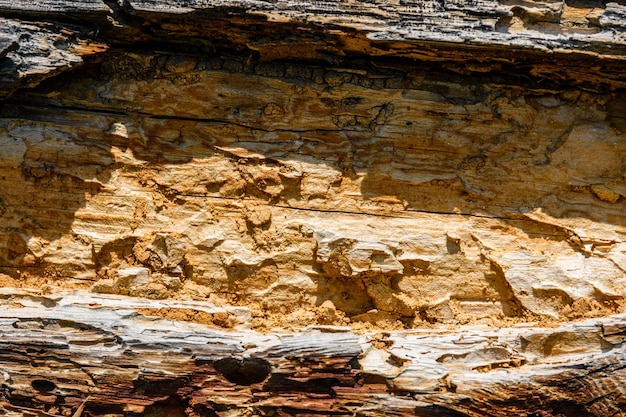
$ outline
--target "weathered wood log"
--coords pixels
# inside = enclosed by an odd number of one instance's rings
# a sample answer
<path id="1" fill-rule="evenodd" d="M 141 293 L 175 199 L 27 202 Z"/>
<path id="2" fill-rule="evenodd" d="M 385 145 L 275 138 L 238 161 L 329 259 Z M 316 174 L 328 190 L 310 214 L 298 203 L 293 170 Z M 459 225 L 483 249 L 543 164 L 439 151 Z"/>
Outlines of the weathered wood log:
<path id="1" fill-rule="evenodd" d="M 0 267 L 0 411 L 9 416 L 279 416 L 283 415 L 554 416 L 624 416 L 626 408 L 626 240 L 626 6 L 623 1 L 295 1 L 44 1 L 0 1 Z"/>
<path id="2" fill-rule="evenodd" d="M 51 51 L 68 50 L 65 57 L 54 57 L 48 65 L 57 68 L 81 61 L 70 53 L 87 56 L 103 49 L 97 41 L 86 45 L 86 39 L 97 39 L 116 44 L 158 42 L 164 47 L 171 43 L 208 51 L 226 47 L 258 54 L 262 60 L 290 59 L 303 60 L 320 59 L 335 65 L 350 56 L 386 56 L 462 63 L 465 71 L 483 73 L 517 62 L 517 69 L 530 66 L 530 72 L 548 79 L 553 78 L 625 86 L 620 77 L 626 46 L 624 31 L 625 6 L 619 2 L 582 1 L 500 2 L 496 0 L 456 1 L 423 0 L 417 1 L 356 1 L 352 2 L 332 1 L 265 2 L 261 1 L 125 1 L 121 2 L 92 0 L 86 2 L 42 0 L 36 2 L 20 0 L 0 3 L 0 13 L 4 16 L 29 20 L 44 19 L 64 24 L 61 48 L 49 48 L 45 39 L 50 28 L 40 25 L 35 42 L 26 43 L 25 50 L 16 56 L 46 55 Z M 21 23 L 5 21 L 4 33 L 35 33 L 37 26 L 10 27 Z M 32 44 L 41 48 L 38 54 L 27 49 Z M 558 70 L 551 66 L 548 62 L 558 62 Z M 79 37 L 74 30 L 82 29 Z M 22 62 L 22 68 L 32 66 Z"/>
<path id="3" fill-rule="evenodd" d="M 196 309 L 211 315 L 237 314 L 196 302 L 155 301 L 80 293 L 67 293 L 46 296 L 5 291 L 3 306 L 0 312 L 3 405 L 6 410 L 43 415 L 68 415 L 81 408 L 88 415 L 234 415 L 389 415 L 448 416 L 621 415 L 626 405 L 626 360 L 622 347 L 626 333 L 626 315 L 563 325 L 552 329 L 536 327 L 502 329 L 424 330 L 355 335 L 348 327 L 326 326 L 306 328 L 302 332 L 262 334 L 251 330 L 231 330 L 147 316 L 138 311 Z"/>

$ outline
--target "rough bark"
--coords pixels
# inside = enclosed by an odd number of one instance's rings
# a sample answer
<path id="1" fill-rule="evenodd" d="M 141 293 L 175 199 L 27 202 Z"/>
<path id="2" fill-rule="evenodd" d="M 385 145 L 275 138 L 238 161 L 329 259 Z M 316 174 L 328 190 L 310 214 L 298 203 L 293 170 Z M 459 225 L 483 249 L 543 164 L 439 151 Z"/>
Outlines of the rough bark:
<path id="1" fill-rule="evenodd" d="M 92 1 L 0 1 L 0 269 L 3 288 L 0 312 L 1 405 L 7 415 L 112 415 L 229 416 L 233 415 L 620 416 L 625 408 L 626 256 L 624 200 L 626 196 L 626 6 L 620 1 L 353 1 L 349 2 L 173 1 Z"/>

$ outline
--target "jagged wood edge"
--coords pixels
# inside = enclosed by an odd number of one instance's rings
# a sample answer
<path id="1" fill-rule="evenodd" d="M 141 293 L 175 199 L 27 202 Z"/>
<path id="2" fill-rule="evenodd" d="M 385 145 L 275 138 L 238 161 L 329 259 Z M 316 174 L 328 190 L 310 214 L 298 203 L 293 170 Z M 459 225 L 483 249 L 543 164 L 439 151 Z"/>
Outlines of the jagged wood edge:
<path id="1" fill-rule="evenodd" d="M 167 412 L 191 415 L 213 415 L 226 410 L 248 410 L 260 414 L 276 409 L 290 416 L 310 412 L 326 415 L 515 416 L 620 416 L 626 405 L 626 356 L 622 347 L 626 336 L 626 314 L 568 324 L 555 328 L 538 327 L 498 329 L 459 328 L 455 331 L 441 329 L 355 334 L 349 327 L 311 327 L 300 332 L 263 334 L 243 327 L 224 329 L 141 315 L 139 308 L 201 308 L 197 302 L 147 300 L 74 292 L 45 296 L 23 292 L 19 294 L 6 289 L 0 304 L 0 342 L 1 384 L 6 410 L 30 412 L 74 412 L 83 405 L 85 415 Z"/>
<path id="2" fill-rule="evenodd" d="M 538 30 L 508 31 L 499 27 L 501 20 L 532 12 L 530 5 L 490 0 L 468 2 L 457 0 L 442 3 L 434 0 L 389 4 L 385 1 L 324 2 L 306 1 L 284 1 L 226 0 L 173 2 L 164 0 L 130 0 L 119 3 L 114 1 L 1 0 L 0 5 L 0 55 L 5 54 L 0 68 L 0 98 L 10 95 L 19 88 L 33 86 L 49 77 L 82 64 L 84 59 L 106 51 L 108 44 L 172 40 L 191 27 L 227 21 L 239 22 L 239 26 L 229 29 L 241 32 L 244 44 L 235 46 L 255 51 L 272 59 L 271 49 L 281 40 L 255 39 L 256 34 L 247 29 L 247 23 L 259 23 L 268 27 L 287 27 L 300 37 L 307 33 L 296 29 L 302 28 L 324 35 L 317 46 L 318 54 L 311 57 L 333 61 L 348 55 L 395 56 L 418 59 L 437 60 L 514 62 L 525 57 L 535 61 L 550 60 L 561 65 L 598 74 L 594 80 L 624 87 L 614 69 L 601 67 L 615 61 L 623 71 L 626 52 L 626 5 L 609 3 L 603 13 L 592 26 L 597 33 L 574 32 L 552 33 Z M 549 23 L 558 24 L 561 11 L 550 3 L 542 3 L 539 8 Z M 159 26 L 165 22 L 176 22 L 183 32 L 170 33 Z M 286 48 L 294 54 L 299 48 Z M 148 33 L 141 26 L 150 26 Z M 212 35 L 204 37 L 210 41 Z"/>

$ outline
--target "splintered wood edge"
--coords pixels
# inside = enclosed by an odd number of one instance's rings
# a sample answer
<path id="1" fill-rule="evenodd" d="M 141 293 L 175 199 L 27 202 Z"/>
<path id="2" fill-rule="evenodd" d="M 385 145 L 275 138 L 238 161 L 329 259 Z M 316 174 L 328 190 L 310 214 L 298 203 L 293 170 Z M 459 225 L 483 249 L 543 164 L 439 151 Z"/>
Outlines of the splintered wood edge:
<path id="1" fill-rule="evenodd" d="M 626 59 L 626 37 L 622 15 L 626 15 L 626 6 L 611 2 L 595 20 L 585 21 L 589 30 L 556 32 L 552 29 L 530 28 L 522 30 L 503 29 L 502 24 L 517 15 L 519 7 L 494 0 L 444 4 L 431 0 L 418 4 L 391 5 L 381 1 L 330 2 L 324 3 L 309 1 L 292 2 L 280 1 L 270 3 L 250 0 L 189 1 L 183 6 L 166 1 L 132 0 L 120 6 L 113 2 L 93 0 L 87 2 L 42 0 L 35 2 L 1 0 L 0 5 L 0 29 L 4 37 L 0 42 L 0 55 L 5 54 L 8 59 L 0 89 L 0 99 L 9 96 L 20 88 L 35 86 L 45 79 L 83 64 L 84 58 L 101 56 L 112 44 L 158 41 L 156 35 L 142 32 L 141 22 L 149 22 L 157 27 L 179 27 L 171 33 L 173 38 L 188 26 L 232 20 L 250 19 L 263 25 L 305 30 L 297 36 L 313 31 L 325 36 L 314 49 L 320 50 L 315 59 L 325 59 L 325 53 L 338 56 L 358 54 L 376 56 L 399 56 L 415 59 L 447 59 L 462 62 L 475 58 L 480 62 L 487 60 L 514 62 L 525 54 L 530 60 L 567 59 L 571 68 L 578 67 L 580 60 L 619 63 Z M 242 46 L 261 53 L 263 59 L 274 59 L 272 44 L 248 42 Z M 253 30 L 245 24 L 238 29 L 250 36 Z M 297 59 L 298 48 L 289 48 L 291 55 L 288 59 Z M 546 20 L 553 11 L 543 4 Z M 16 42 L 16 39 L 32 39 L 26 42 Z M 615 83 L 614 76 L 606 80 Z"/>
<path id="2" fill-rule="evenodd" d="M 608 416 L 626 402 L 626 357 L 622 346 L 626 335 L 626 318 L 624 314 L 572 323 L 556 327 L 471 328 L 467 327 L 401 331 L 356 333 L 347 327 L 325 326 L 311 327 L 295 333 L 260 333 L 246 328 L 245 323 L 230 330 L 138 314 L 137 308 L 194 308 L 194 302 L 160 301 L 98 295 L 80 291 L 44 296 L 23 291 L 10 296 L 5 288 L 0 305 L 0 360 L 5 397 L 13 407 L 12 399 L 30 397 L 34 407 L 45 407 L 51 397 L 62 399 L 89 414 L 103 408 L 125 410 L 128 404 L 142 412 L 174 397 L 188 401 L 191 407 L 259 407 L 287 407 L 296 400 L 303 401 L 302 408 L 325 412 L 340 409 L 350 413 L 368 410 L 378 416 L 393 404 L 400 416 L 422 410 L 424 416 L 437 408 L 466 415 L 502 415 L 513 412 L 528 416 L 539 410 L 555 411 L 565 403 L 579 406 L 591 415 Z"/>

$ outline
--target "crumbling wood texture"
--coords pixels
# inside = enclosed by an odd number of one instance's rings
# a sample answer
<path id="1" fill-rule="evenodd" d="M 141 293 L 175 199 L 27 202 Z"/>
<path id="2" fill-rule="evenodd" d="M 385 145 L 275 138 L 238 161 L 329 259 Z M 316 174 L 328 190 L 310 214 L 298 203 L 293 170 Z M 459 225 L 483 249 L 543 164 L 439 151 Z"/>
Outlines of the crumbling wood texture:
<path id="1" fill-rule="evenodd" d="M 348 327 L 327 326 L 311 327 L 295 333 L 260 333 L 248 330 L 227 330 L 145 316 L 136 312 L 144 308 L 190 309 L 192 302 L 143 301 L 119 296 L 95 296 L 82 292 L 43 296 L 21 292 L 4 295 L 4 302 L 21 303 L 21 309 L 3 307 L 0 311 L 3 404 L 6 415 L 71 415 L 84 404 L 84 415 L 212 416 L 221 415 L 297 415 L 378 416 L 382 415 L 455 416 L 620 416 L 626 405 L 626 358 L 621 347 L 625 337 L 626 317 L 622 316 L 569 324 L 554 328 L 467 329 L 454 332 L 441 330 L 392 332 L 355 336 Z"/>
<path id="2" fill-rule="evenodd" d="M 626 4 L 593 0 L 274 1 L 0 1 L 0 322 L 0 409 L 6 416 L 383 416 L 624 416 L 626 407 L 626 240 Z"/>

